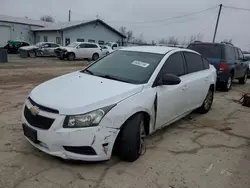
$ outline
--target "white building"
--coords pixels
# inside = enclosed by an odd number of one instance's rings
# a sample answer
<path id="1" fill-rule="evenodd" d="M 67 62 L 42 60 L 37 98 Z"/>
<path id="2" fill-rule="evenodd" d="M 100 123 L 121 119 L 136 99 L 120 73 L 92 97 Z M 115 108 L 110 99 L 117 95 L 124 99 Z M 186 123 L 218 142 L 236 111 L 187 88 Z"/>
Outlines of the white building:
<path id="1" fill-rule="evenodd" d="M 34 43 L 35 41 L 34 35 L 32 31 L 34 29 L 44 27 L 49 24 L 49 23 L 42 21 L 29 19 L 27 18 L 18 18 L 9 16 L 1 15 L 0 16 L 0 46 L 4 45 L 8 40 L 20 40 L 25 41 L 29 43 Z"/>

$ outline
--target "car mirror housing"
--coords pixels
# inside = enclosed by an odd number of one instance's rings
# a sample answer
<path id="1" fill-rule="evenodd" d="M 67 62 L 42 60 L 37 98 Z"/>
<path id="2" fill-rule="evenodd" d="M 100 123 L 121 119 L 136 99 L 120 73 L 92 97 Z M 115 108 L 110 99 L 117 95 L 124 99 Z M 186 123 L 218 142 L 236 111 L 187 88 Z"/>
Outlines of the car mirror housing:
<path id="1" fill-rule="evenodd" d="M 76 49 L 79 49 L 80 47 L 81 46 L 77 46 Z"/>
<path id="2" fill-rule="evenodd" d="M 165 74 L 163 75 L 159 78 L 157 83 L 156 84 L 157 86 L 162 85 L 178 85 L 181 81 L 181 79 L 177 76 L 173 74 Z"/>

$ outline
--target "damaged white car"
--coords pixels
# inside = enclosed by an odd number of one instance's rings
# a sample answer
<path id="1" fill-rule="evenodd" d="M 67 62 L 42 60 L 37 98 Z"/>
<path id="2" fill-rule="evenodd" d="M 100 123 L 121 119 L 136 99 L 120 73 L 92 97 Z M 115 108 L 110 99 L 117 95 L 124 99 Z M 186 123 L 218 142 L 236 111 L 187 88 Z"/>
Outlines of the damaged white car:
<path id="1" fill-rule="evenodd" d="M 64 75 L 45 82 L 33 89 L 26 99 L 23 109 L 22 116 L 24 135 L 33 146 L 49 154 L 63 158 L 88 161 L 100 161 L 110 159 L 114 148 L 122 160 L 133 162 L 141 155 L 144 137 L 167 125 L 172 123 L 185 116 L 195 109 L 204 114 L 210 110 L 213 100 L 216 78 L 216 70 L 199 54 L 191 50 L 166 47 L 154 47 L 130 47 L 118 50 L 95 62 L 83 70 Z"/>

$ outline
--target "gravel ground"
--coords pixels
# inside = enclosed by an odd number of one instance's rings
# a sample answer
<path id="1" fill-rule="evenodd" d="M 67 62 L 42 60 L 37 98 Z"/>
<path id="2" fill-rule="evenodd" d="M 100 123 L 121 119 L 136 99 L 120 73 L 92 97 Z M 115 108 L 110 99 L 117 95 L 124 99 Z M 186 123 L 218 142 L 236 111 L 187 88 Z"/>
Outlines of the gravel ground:
<path id="1" fill-rule="evenodd" d="M 135 163 L 128 163 L 121 161 L 115 156 L 109 161 L 105 162 L 93 163 L 66 161 L 45 154 L 32 147 L 25 139 L 22 132 L 20 117 L 22 106 L 25 98 L 32 88 L 44 81 L 62 74 L 81 69 L 89 63 L 85 61 L 60 61 L 54 58 L 21 59 L 17 56 L 9 56 L 9 63 L 0 64 L 0 188 L 50 188 L 65 187 L 82 188 L 88 187 L 99 188 L 130 188 L 134 187 L 145 188 L 236 188 L 250 188 L 250 122 L 250 109 L 237 104 L 234 100 L 239 99 L 242 93 L 250 91 L 250 84 L 242 85 L 234 84 L 231 92 L 216 92 L 213 108 L 207 115 L 193 114 L 174 124 L 157 132 L 146 139 L 146 151 Z"/>

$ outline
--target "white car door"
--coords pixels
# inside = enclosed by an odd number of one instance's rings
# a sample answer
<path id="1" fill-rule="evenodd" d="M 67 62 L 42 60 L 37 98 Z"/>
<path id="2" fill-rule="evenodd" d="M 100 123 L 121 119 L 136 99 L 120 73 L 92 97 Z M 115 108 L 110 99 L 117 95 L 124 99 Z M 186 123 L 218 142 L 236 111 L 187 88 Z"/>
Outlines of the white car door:
<path id="1" fill-rule="evenodd" d="M 187 103 L 186 97 L 187 93 L 187 86 L 186 82 L 183 78 L 185 75 L 185 65 L 183 57 L 181 53 L 180 52 L 176 52 L 169 56 L 169 57 L 164 64 L 158 76 L 157 75 L 158 79 L 161 75 L 168 73 L 166 74 L 173 74 L 177 76 L 181 79 L 181 83 L 177 85 L 165 85 L 157 86 L 156 85 L 155 90 L 157 94 L 157 104 L 156 125 L 156 129 L 167 124 L 169 122 L 180 116 L 185 113 L 185 111 Z"/>
<path id="2" fill-rule="evenodd" d="M 209 64 L 206 62 L 203 63 L 202 57 L 198 54 L 191 52 L 183 52 L 186 61 L 187 69 L 188 74 L 184 76 L 187 83 L 188 88 L 187 91 L 187 97 L 188 101 L 187 110 L 190 111 L 195 109 L 201 106 L 206 96 L 210 86 L 210 84 L 209 80 L 212 80 L 212 75 L 210 70 L 209 69 Z"/>
<path id="3" fill-rule="evenodd" d="M 76 59 L 79 59 L 88 58 L 87 55 L 87 50 L 86 45 L 87 44 L 84 43 L 80 44 L 77 48 L 75 53 L 76 55 Z"/>

